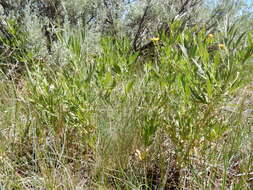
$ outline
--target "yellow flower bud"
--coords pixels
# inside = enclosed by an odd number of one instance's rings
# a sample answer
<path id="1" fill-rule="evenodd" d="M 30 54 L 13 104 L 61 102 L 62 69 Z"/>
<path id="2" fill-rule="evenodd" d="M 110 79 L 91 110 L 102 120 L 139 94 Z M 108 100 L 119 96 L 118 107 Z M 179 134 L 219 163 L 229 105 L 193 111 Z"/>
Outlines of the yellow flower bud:
<path id="1" fill-rule="evenodd" d="M 225 49 L 225 45 L 223 44 L 218 44 L 219 49 L 224 50 Z"/>
<path id="2" fill-rule="evenodd" d="M 156 37 L 149 39 L 154 43 L 159 41 L 160 40 L 159 37 Z"/>
<path id="3" fill-rule="evenodd" d="M 208 34 L 207 38 L 210 39 L 214 38 L 214 35 L 212 34 Z"/>

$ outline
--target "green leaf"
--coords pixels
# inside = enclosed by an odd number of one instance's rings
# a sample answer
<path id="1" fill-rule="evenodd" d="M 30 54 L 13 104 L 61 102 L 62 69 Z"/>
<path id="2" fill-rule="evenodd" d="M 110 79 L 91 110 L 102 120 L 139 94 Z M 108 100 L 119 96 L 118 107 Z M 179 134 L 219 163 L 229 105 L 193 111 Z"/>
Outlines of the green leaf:
<path id="1" fill-rule="evenodd" d="M 207 92 L 209 99 L 211 98 L 213 90 L 212 85 L 210 80 L 209 78 L 206 82 L 207 88 Z"/>
<path id="2" fill-rule="evenodd" d="M 204 98 L 206 97 L 202 97 L 202 96 L 197 93 L 199 92 L 197 92 L 192 88 L 190 87 L 191 92 L 193 96 L 194 97 L 198 100 L 203 103 L 207 103 L 206 99 Z"/>
<path id="3" fill-rule="evenodd" d="M 109 88 L 113 81 L 113 80 L 112 76 L 110 72 L 107 72 L 104 77 L 102 83 L 105 88 Z"/>
<path id="4" fill-rule="evenodd" d="M 245 36 L 247 33 L 245 31 L 244 34 L 243 32 L 237 40 L 235 44 L 235 47 L 233 48 L 237 48 L 239 44 Z"/>
<path id="5" fill-rule="evenodd" d="M 185 57 L 188 58 L 188 55 L 187 50 L 183 45 L 179 45 Z"/>
<path id="6" fill-rule="evenodd" d="M 253 53 L 253 44 L 251 44 L 247 49 L 246 54 L 245 52 L 244 57 L 242 61 L 244 64 L 247 60 L 247 59 L 251 57 Z"/>
<path id="7" fill-rule="evenodd" d="M 248 41 L 252 46 L 253 42 L 253 41 L 251 33 L 249 31 L 248 36 Z"/>
<path id="8" fill-rule="evenodd" d="M 122 73 L 121 72 L 121 69 L 119 65 L 118 64 L 114 64 L 112 69 L 114 69 L 112 70 L 118 74 Z"/>
<path id="9" fill-rule="evenodd" d="M 125 93 L 127 94 L 132 90 L 134 83 L 134 81 L 129 81 L 131 82 L 128 82 L 125 88 Z"/>

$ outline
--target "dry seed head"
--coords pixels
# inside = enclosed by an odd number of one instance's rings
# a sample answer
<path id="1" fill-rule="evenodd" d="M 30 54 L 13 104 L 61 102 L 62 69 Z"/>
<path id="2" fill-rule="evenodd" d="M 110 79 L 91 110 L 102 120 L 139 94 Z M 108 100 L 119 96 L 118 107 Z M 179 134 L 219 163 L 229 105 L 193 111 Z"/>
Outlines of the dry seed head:
<path id="1" fill-rule="evenodd" d="M 147 155 L 149 151 L 148 147 L 146 150 L 142 151 L 141 151 L 138 149 L 135 150 L 135 155 L 140 161 L 144 161 L 142 160 L 146 159 Z"/>

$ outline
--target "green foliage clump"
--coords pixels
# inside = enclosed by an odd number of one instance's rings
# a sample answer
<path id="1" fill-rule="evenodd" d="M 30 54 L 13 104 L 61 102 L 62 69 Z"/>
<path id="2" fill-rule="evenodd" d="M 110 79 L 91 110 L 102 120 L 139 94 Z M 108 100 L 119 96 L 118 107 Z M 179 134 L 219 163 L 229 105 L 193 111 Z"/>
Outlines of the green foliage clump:
<path id="1" fill-rule="evenodd" d="M 1 24 L 2 29 L 1 30 L 2 33 L 0 37 L 0 41 L 1 47 L 0 51 L 1 57 L 0 59 L 1 63 L 0 68 L 10 77 L 11 77 L 17 73 L 21 73 L 24 68 L 24 65 L 27 59 L 29 59 L 29 43 L 27 40 L 27 32 L 23 30 L 23 28 L 19 26 L 18 25 L 15 21 L 16 20 L 11 20 L 7 21 L 6 26 L 2 23 Z"/>

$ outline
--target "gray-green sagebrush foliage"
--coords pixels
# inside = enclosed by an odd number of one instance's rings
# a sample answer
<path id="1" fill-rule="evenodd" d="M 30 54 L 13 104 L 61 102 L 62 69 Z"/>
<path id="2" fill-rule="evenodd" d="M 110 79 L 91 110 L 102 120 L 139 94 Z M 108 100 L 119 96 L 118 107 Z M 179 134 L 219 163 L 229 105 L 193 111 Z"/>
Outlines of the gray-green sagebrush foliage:
<path id="1" fill-rule="evenodd" d="M 32 0 L 22 1 L 2 0 L 0 3 L 1 13 L 0 18 L 1 54 L 6 55 L 6 52 L 12 52 L 8 57 L 14 56 L 13 52 L 22 51 L 26 52 L 28 49 L 38 56 L 44 56 L 48 53 L 52 55 L 52 51 L 59 52 L 61 45 L 56 45 L 58 49 L 55 46 L 59 40 L 67 40 L 70 33 L 74 34 L 80 32 L 85 36 L 83 46 L 85 46 L 86 52 L 96 53 L 101 51 L 99 44 L 101 37 L 107 36 L 116 40 L 126 36 L 131 42 L 131 52 L 137 52 L 141 55 L 145 55 L 149 52 L 153 52 L 154 47 L 152 42 L 150 42 L 150 38 L 159 37 L 164 33 L 168 36 L 170 35 L 170 25 L 178 20 L 183 21 L 181 29 L 178 32 L 185 27 L 193 27 L 198 26 L 200 31 L 204 27 L 207 33 L 211 33 L 219 31 L 224 31 L 229 24 L 236 22 L 241 25 L 240 32 L 242 33 L 250 29 L 251 9 L 247 9 L 246 4 L 241 1 L 225 0 L 216 2 L 212 1 L 198 0 L 185 0 L 181 1 L 169 0 L 131 0 L 126 1 L 114 0 L 97 0 L 93 1 L 87 0 L 78 0 L 71 2 L 67 0 Z M 31 62 L 28 52 L 24 58 L 24 55 L 15 58 L 7 59 L 3 57 L 1 67 L 9 74 L 14 73 L 18 70 L 25 70 L 19 68 L 25 62 Z M 12 27 L 16 28 L 18 32 L 13 31 Z M 242 11 L 248 11 L 243 14 Z M 16 46 L 20 43 L 20 47 Z M 62 53 L 65 50 L 61 49 Z"/>
<path id="2" fill-rule="evenodd" d="M 2 0 L 0 4 L 2 11 L 2 21 L 11 18 L 17 21 L 17 24 L 27 25 L 25 18 L 32 17 L 34 22 L 38 23 L 37 27 L 45 37 L 48 51 L 51 52 L 53 42 L 57 40 L 57 32 L 62 31 L 68 26 L 74 30 L 78 28 L 82 28 L 93 42 L 98 42 L 101 35 L 108 35 L 116 37 L 127 36 L 132 40 L 132 46 L 134 50 L 140 49 L 146 42 L 150 38 L 156 36 L 164 30 L 169 30 L 169 24 L 179 19 L 184 21 L 186 25 L 196 25 L 204 27 L 210 31 L 217 30 L 218 25 L 221 24 L 226 16 L 231 16 L 231 12 L 245 10 L 247 6 L 238 3 L 238 1 L 226 0 L 220 1 L 215 4 L 214 1 L 196 0 L 184 0 L 180 1 L 170 0 L 94 0 L 77 0 L 73 1 L 65 0 L 32 0 L 22 1 Z"/>

